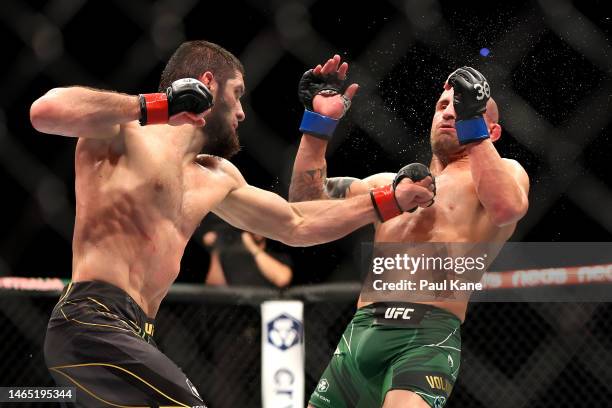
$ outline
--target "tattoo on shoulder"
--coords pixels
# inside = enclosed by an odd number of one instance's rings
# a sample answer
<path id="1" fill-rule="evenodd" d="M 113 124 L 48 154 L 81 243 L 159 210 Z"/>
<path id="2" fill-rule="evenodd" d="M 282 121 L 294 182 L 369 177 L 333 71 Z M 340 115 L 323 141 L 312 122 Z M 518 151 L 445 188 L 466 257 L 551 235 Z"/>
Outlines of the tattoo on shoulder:
<path id="1" fill-rule="evenodd" d="M 330 198 L 346 198 L 347 194 L 350 192 L 350 188 L 353 182 L 358 179 L 347 177 L 336 177 L 327 179 L 326 184 L 326 192 Z"/>

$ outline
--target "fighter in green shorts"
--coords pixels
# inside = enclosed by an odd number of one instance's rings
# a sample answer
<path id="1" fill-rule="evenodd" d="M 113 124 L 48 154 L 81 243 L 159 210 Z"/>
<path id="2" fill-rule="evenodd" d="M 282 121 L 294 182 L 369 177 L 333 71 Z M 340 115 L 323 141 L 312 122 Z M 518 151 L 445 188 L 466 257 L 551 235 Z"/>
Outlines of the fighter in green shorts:
<path id="1" fill-rule="evenodd" d="M 432 156 L 429 168 L 435 190 L 435 201 L 413 208 L 402 208 L 394 204 L 378 206 L 380 222 L 375 225 L 374 243 L 503 243 L 509 239 L 528 207 L 529 177 L 517 161 L 501 158 L 493 144 L 502 135 L 497 106 L 491 97 L 491 88 L 485 77 L 473 68 L 462 67 L 450 74 L 435 106 L 430 135 Z M 465 318 L 469 296 L 453 301 L 438 299 L 427 306 L 417 303 L 395 305 L 405 309 L 396 317 L 397 309 L 385 316 L 380 305 L 364 297 L 362 293 L 355 316 L 347 328 L 330 363 L 312 395 L 310 405 L 314 407 L 420 408 L 445 406 L 457 377 L 460 363 L 460 324 Z M 307 110 L 301 128 L 303 134 L 294 165 L 289 195 L 290 202 L 317 199 L 342 199 L 369 193 L 373 201 L 393 197 L 394 191 L 386 186 L 397 176 L 393 173 L 381 173 L 362 179 L 343 177 L 327 178 L 325 153 L 336 123 L 348 109 L 348 100 L 356 93 L 357 85 L 344 86 L 348 65 L 337 55 L 304 74 L 300 82 L 299 96 Z M 408 134 L 404 148 L 414 143 L 414 136 Z M 411 319 L 400 319 L 407 308 L 415 311 L 407 312 Z M 413 302 L 417 299 L 405 296 L 398 300 Z M 400 85 L 409 89 L 412 83 L 408 80 Z"/>
<path id="2" fill-rule="evenodd" d="M 381 407 L 387 391 L 399 389 L 408 390 L 421 396 L 431 407 L 443 407 L 451 392 L 460 366 L 461 339 L 460 334 L 460 320 L 454 315 L 436 307 L 410 303 L 375 303 L 359 309 L 344 333 L 330 362 L 309 401 L 310 405 L 317 408 L 364 408 Z"/>

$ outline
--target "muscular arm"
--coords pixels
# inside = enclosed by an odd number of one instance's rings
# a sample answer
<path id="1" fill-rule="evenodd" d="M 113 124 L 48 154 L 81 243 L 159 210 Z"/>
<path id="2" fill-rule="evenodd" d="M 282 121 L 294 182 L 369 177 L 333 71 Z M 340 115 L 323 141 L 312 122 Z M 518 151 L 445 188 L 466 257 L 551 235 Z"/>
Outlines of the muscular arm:
<path id="1" fill-rule="evenodd" d="M 120 124 L 138 120 L 140 116 L 138 97 L 109 91 L 104 91 L 81 87 L 54 88 L 31 104 L 30 117 L 33 127 L 43 133 L 101 139 L 108 139 L 118 134 Z"/>
<path id="2" fill-rule="evenodd" d="M 502 159 L 490 140 L 485 140 L 481 142 L 469 145 L 468 150 L 472 175 L 479 199 L 494 224 L 501 227 L 510 224 L 515 223 L 525 215 L 528 207 L 529 178 L 523 168 L 515 161 Z"/>
<path id="3" fill-rule="evenodd" d="M 226 221 L 235 227 L 274 239 L 293 246 L 306 246 L 320 244 L 338 239 L 363 226 L 378 221 L 378 214 L 372 202 L 389 204 L 391 199 L 398 208 L 412 208 L 416 205 L 426 204 L 432 200 L 433 194 L 427 184 L 414 183 L 407 179 L 402 180 L 393 191 L 393 197 L 387 195 L 385 199 L 372 198 L 370 194 L 358 194 L 353 197 L 342 200 L 323 200 L 289 203 L 276 194 L 248 185 L 236 167 L 227 161 L 222 159 L 219 163 L 219 169 L 227 183 L 223 199 L 212 211 Z M 202 197 L 209 197 L 205 184 L 202 191 Z M 383 173 L 373 178 L 381 179 L 387 175 Z M 368 192 L 368 184 L 364 181 L 360 181 Z M 392 214 L 388 219 L 400 214 Z"/>
<path id="4" fill-rule="evenodd" d="M 303 135 L 296 157 L 293 170 L 292 178 L 289 190 L 289 202 L 295 202 L 322 199 L 338 199 L 345 198 L 368 192 L 367 186 L 363 182 L 356 178 L 348 177 L 341 177 L 327 178 L 327 170 L 325 156 L 327 142 L 308 135 Z"/>
<path id="5" fill-rule="evenodd" d="M 220 205 L 212 211 L 229 223 L 238 228 L 256 233 L 293 246 L 306 246 L 320 244 L 341 238 L 354 230 L 377 220 L 369 195 L 361 195 L 347 200 L 324 200 L 295 203 L 289 203 L 276 194 L 245 184 L 230 192 Z"/>

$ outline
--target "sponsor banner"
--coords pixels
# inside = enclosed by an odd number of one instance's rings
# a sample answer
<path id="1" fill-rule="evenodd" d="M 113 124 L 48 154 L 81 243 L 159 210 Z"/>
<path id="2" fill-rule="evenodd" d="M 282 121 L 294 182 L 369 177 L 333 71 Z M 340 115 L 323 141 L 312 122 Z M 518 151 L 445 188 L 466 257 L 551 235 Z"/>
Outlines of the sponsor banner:
<path id="1" fill-rule="evenodd" d="M 304 404 L 305 371 L 304 364 L 305 355 L 303 321 L 303 304 L 299 301 L 266 301 L 261 304 L 262 327 L 262 408 L 303 408 Z"/>
<path id="2" fill-rule="evenodd" d="M 64 287 L 70 280 L 55 278 L 39 278 L 17 277 L 0 277 L 0 289 L 26 290 L 31 291 L 62 291 Z"/>
<path id="3" fill-rule="evenodd" d="M 576 285 L 602 283 L 612 283 L 612 264 L 596 265 L 552 268 L 544 269 L 530 269 L 500 272 L 496 273 L 494 272 L 486 273 L 482 279 L 485 289 L 497 289 L 526 288 L 544 286 Z"/>

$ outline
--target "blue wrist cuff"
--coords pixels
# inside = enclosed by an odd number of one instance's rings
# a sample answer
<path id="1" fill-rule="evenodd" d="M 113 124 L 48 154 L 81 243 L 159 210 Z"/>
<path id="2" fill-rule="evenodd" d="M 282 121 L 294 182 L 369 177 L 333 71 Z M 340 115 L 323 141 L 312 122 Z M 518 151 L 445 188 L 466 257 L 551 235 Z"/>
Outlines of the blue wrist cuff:
<path id="1" fill-rule="evenodd" d="M 338 120 L 310 111 L 306 109 L 304 113 L 300 127 L 300 132 L 310 135 L 326 140 L 330 140 L 338 123 Z"/>
<path id="2" fill-rule="evenodd" d="M 480 117 L 475 119 L 462 120 L 456 121 L 455 126 L 459 142 L 462 145 L 481 140 L 486 139 L 490 137 L 488 131 L 484 118 Z"/>

